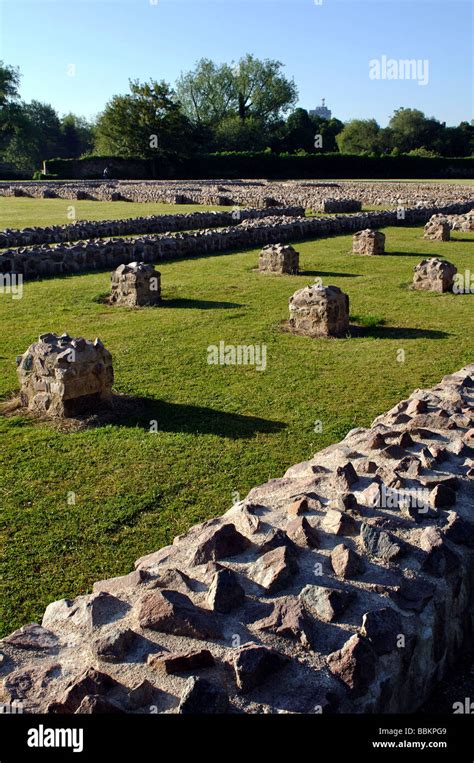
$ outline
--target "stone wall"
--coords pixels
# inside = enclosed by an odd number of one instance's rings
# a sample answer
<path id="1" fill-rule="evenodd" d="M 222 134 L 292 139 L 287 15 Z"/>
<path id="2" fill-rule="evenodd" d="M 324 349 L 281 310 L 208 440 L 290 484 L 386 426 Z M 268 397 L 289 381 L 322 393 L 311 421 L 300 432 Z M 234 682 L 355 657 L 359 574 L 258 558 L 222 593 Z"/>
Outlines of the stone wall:
<path id="1" fill-rule="evenodd" d="M 218 229 L 205 229 L 189 233 L 160 234 L 133 238 L 107 239 L 95 239 L 51 246 L 34 246 L 0 251 L 0 273 L 21 273 L 25 279 L 70 274 L 105 268 L 114 268 L 132 261 L 153 263 L 166 259 L 216 253 L 313 238 L 350 233 L 367 228 L 396 225 L 424 224 L 434 213 L 460 213 L 471 207 L 472 201 L 440 208 L 422 207 L 407 209 L 403 221 L 398 218 L 396 211 L 368 212 L 351 215 L 336 215 L 329 217 L 308 218 L 304 217 L 267 217 L 263 219 L 244 219 L 240 224 Z"/>
<path id="2" fill-rule="evenodd" d="M 195 204 L 218 205 L 221 199 L 225 199 L 224 203 L 248 207 L 265 207 L 267 199 L 271 198 L 273 203 L 279 206 L 299 205 L 309 209 L 324 211 L 323 202 L 327 200 L 342 203 L 353 200 L 367 205 L 401 207 L 412 207 L 416 205 L 438 206 L 470 200 L 472 208 L 473 196 L 472 187 L 460 184 L 440 183 L 341 181 L 337 183 L 323 183 L 293 180 L 287 181 L 247 180 L 198 180 L 129 181 L 62 181 L 30 183 L 0 183 L 0 195 L 11 195 L 16 192 L 26 196 L 43 198 L 45 193 L 61 198 L 77 200 L 78 193 L 91 200 L 106 201 L 125 200 L 129 201 L 176 204 Z"/>
<path id="3" fill-rule="evenodd" d="M 0 248 L 26 246 L 47 243 L 60 243 L 84 239 L 139 234 L 144 234 L 203 229 L 233 225 L 237 221 L 247 219 L 259 219 L 271 216 L 303 216 L 305 212 L 303 207 L 291 207 L 268 209 L 239 209 L 232 212 L 199 212 L 187 214 L 159 215 L 113 220 L 90 221 L 84 220 L 65 225 L 42 227 L 28 227 L 16 230 L 8 229 L 0 232 Z"/>
<path id="4" fill-rule="evenodd" d="M 0 702 L 22 701 L 26 712 L 75 713 L 110 712 L 235 713 L 413 712 L 423 704 L 460 655 L 472 645 L 474 529 L 474 363 L 427 390 L 418 389 L 365 429 L 352 429 L 343 440 L 255 489 L 222 516 L 195 526 L 168 546 L 138 559 L 133 573 L 95 583 L 92 593 L 48 605 L 41 624 L 29 624 L 0 641 Z"/>

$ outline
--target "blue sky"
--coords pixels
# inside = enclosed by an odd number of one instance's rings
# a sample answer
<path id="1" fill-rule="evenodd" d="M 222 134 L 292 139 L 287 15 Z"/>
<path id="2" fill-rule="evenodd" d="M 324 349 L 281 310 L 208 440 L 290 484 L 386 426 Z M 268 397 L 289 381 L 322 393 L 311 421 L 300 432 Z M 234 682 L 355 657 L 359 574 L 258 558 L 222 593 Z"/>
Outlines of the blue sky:
<path id="1" fill-rule="evenodd" d="M 469 0 L 335 0 L 251 0 L 61 0 L 0 0 L 0 59 L 21 68 L 21 95 L 24 100 L 38 99 L 52 104 L 60 113 L 71 111 L 90 117 L 98 113 L 113 94 L 127 92 L 129 78 L 160 79 L 173 83 L 181 72 L 192 68 L 197 59 L 206 56 L 219 62 L 235 60 L 248 52 L 263 58 L 275 58 L 285 63 L 285 71 L 298 85 L 301 107 L 314 108 L 324 96 L 334 115 L 342 119 L 373 117 L 383 125 L 398 106 L 415 107 L 452 125 L 473 118 L 473 3 Z M 386 58 L 428 60 L 429 83 L 424 86 L 413 80 L 369 79 L 369 60 Z"/>

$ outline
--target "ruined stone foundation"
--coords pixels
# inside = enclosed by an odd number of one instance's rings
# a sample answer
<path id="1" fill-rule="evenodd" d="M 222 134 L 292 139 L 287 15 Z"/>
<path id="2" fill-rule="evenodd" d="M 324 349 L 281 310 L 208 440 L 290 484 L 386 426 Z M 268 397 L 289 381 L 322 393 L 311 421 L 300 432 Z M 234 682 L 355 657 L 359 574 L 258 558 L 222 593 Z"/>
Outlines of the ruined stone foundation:
<path id="1" fill-rule="evenodd" d="M 316 285 L 306 287 L 294 293 L 289 302 L 290 317 L 289 322 L 290 329 L 296 333 L 314 337 L 341 337 L 347 335 L 349 328 L 349 296 L 336 286 L 329 286 L 325 287 Z"/>
<path id="2" fill-rule="evenodd" d="M 381 232 L 370 229 L 367 229 L 360 231 L 353 236 L 353 253 L 364 255 L 383 255 L 385 252 L 385 234 Z"/>
<path id="3" fill-rule="evenodd" d="M 112 358 L 100 340 L 91 341 L 80 338 L 72 338 L 66 334 L 59 336 L 53 333 L 40 334 L 38 342 L 32 344 L 23 355 L 17 358 L 17 370 L 20 383 L 20 396 L 23 404 L 33 412 L 53 418 L 91 413 L 110 401 L 112 394 L 113 375 Z"/>
<path id="4" fill-rule="evenodd" d="M 299 253 L 291 246 L 278 243 L 265 246 L 261 251 L 259 257 L 259 271 L 263 273 L 272 273 L 297 275 L 299 268 Z"/>
<path id="5" fill-rule="evenodd" d="M 161 274 L 152 265 L 141 262 L 132 262 L 128 264 L 123 264 L 111 273 L 111 290 L 110 303 L 128 307 L 149 306 L 159 304 L 161 300 Z"/>
<path id="6" fill-rule="evenodd" d="M 423 260 L 414 267 L 413 288 L 417 290 L 423 290 L 434 291 L 440 293 L 449 292 L 453 290 L 454 278 L 457 272 L 457 268 L 451 262 L 437 258 L 429 258 Z"/>
<path id="7" fill-rule="evenodd" d="M 26 712 L 73 713 L 115 712 L 160 713 L 315 713 L 412 712 L 421 706 L 471 643 L 472 581 L 474 545 L 474 363 L 447 377 L 430 389 L 418 389 L 373 422 L 369 429 L 357 428 L 309 460 L 289 468 L 285 475 L 255 488 L 223 515 L 195 526 L 165 547 L 137 560 L 133 573 L 95 583 L 92 593 L 49 604 L 40 624 L 31 623 L 0 641 L 0 702 L 22 701 Z"/>

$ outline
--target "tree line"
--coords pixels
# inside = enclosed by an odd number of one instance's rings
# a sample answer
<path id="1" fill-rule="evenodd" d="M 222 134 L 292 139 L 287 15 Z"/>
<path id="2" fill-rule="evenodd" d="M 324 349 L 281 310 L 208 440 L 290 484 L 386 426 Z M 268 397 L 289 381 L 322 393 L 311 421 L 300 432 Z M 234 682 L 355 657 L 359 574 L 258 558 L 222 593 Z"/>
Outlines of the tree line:
<path id="1" fill-rule="evenodd" d="M 112 96 L 96 119 L 91 121 L 72 113 L 60 116 L 51 105 L 34 100 L 26 104 L 20 97 L 20 74 L 18 69 L 0 61 L 0 161 L 15 164 L 19 169 L 34 170 L 40 168 L 43 160 L 54 158 L 76 158 L 87 155 L 152 158 L 162 156 L 189 156 L 198 153 L 256 151 L 299 154 L 340 152 L 346 154 L 389 155 L 408 154 L 424 156 L 470 156 L 474 154 L 474 124 L 467 122 L 452 127 L 416 109 L 400 108 L 394 112 L 387 127 L 383 128 L 373 119 L 355 119 L 344 123 L 337 119 L 326 120 L 296 106 L 298 94 L 295 82 L 284 75 L 282 62 L 274 60 L 261 60 L 249 54 L 235 64 L 217 64 L 209 59 L 201 59 L 192 71 L 181 74 L 173 88 L 164 81 L 129 81 L 129 93 Z"/>

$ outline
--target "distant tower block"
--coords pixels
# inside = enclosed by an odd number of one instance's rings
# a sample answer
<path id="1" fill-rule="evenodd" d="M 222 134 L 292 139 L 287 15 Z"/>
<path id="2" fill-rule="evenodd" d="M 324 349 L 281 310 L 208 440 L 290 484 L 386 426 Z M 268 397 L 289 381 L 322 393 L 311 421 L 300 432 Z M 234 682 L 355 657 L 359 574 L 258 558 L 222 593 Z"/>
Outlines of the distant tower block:
<path id="1" fill-rule="evenodd" d="M 437 258 L 429 258 L 421 261 L 414 269 L 413 284 L 413 288 L 419 290 L 427 290 L 440 293 L 449 292 L 453 290 L 454 277 L 457 273 L 457 269 L 451 262 Z"/>
<path id="2" fill-rule="evenodd" d="M 428 240 L 445 242 L 450 240 L 450 224 L 445 220 L 434 217 L 430 219 L 424 228 L 424 239 Z"/>
<path id="3" fill-rule="evenodd" d="M 353 237 L 353 245 L 352 252 L 356 254 L 367 255 L 383 255 L 385 252 L 385 236 L 382 232 L 369 229 L 365 229 L 356 233 Z"/>
<path id="4" fill-rule="evenodd" d="M 111 273 L 111 290 L 110 303 L 130 307 L 155 305 L 161 302 L 161 274 L 151 265 L 141 262 L 133 262 L 126 265 L 124 263 Z"/>
<path id="5" fill-rule="evenodd" d="M 314 285 L 303 288 L 296 292 L 290 299 L 289 304 L 290 316 L 289 325 L 293 332 L 313 337 L 338 337 L 347 335 L 349 328 L 349 297 L 336 286 L 329 286 L 325 287 Z"/>
<path id="6" fill-rule="evenodd" d="M 259 271 L 263 273 L 273 273 L 297 275 L 299 267 L 299 253 L 290 246 L 279 244 L 272 244 L 264 247 L 261 251 L 259 257 Z"/>
<path id="7" fill-rule="evenodd" d="M 331 110 L 326 107 L 325 98 L 323 98 L 321 105 L 312 110 L 308 111 L 310 116 L 318 117 L 327 120 L 331 120 L 332 114 Z"/>
<path id="8" fill-rule="evenodd" d="M 52 418 L 59 417 L 67 417 L 94 412 L 97 408 L 111 401 L 114 375 L 111 355 L 98 338 L 94 342 L 79 338 L 72 338 L 66 334 L 59 336 L 53 333 L 41 334 L 38 342 L 31 345 L 23 355 L 17 358 L 17 370 L 21 388 L 20 394 L 22 402 L 32 411 Z"/>

